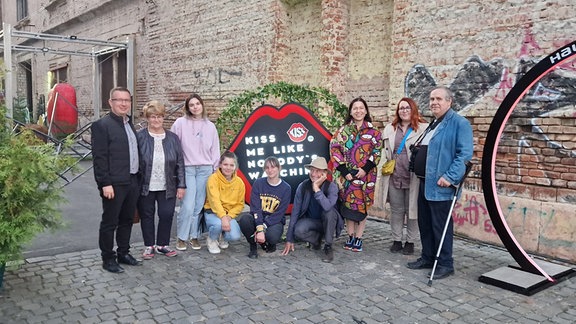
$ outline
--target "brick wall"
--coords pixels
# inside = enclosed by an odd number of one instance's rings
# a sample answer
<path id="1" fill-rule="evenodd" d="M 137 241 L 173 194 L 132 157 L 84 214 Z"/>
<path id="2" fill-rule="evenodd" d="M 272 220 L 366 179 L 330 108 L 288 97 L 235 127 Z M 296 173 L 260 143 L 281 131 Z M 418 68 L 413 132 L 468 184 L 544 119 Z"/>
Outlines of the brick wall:
<path id="1" fill-rule="evenodd" d="M 345 95 L 342 99 L 348 104 L 355 97 L 362 96 L 369 105 L 371 114 L 377 125 L 388 120 L 390 81 L 390 70 L 392 62 L 392 53 L 389 49 L 392 45 L 392 33 L 393 27 L 392 23 L 394 6 L 394 1 L 385 0 L 377 1 L 350 1 L 350 15 L 348 49 L 348 77 L 345 81 Z"/>

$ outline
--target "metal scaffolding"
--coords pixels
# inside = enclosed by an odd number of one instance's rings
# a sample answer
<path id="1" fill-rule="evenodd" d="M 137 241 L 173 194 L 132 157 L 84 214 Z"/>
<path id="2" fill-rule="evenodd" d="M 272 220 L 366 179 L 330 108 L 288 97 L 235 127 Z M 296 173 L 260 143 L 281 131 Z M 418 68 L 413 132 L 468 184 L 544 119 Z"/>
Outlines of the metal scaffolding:
<path id="1" fill-rule="evenodd" d="M 133 38 L 128 37 L 125 42 L 103 41 L 103 40 L 79 38 L 76 36 L 69 36 L 30 32 L 13 30 L 11 24 L 3 23 L 3 29 L 0 33 L 0 36 L 3 40 L 0 45 L 4 55 L 5 69 L 5 98 L 8 117 L 13 117 L 13 86 L 12 55 L 12 51 L 19 51 L 37 53 L 45 53 L 67 55 L 90 57 L 92 60 L 93 92 L 93 104 L 94 120 L 100 117 L 99 97 L 101 92 L 99 80 L 100 70 L 97 58 L 99 56 L 116 52 L 126 49 L 127 55 L 127 87 L 133 94 L 135 85 L 134 66 L 134 42 Z M 78 50 L 66 50 L 48 46 L 54 43 L 70 43 L 80 45 L 92 46 L 90 51 L 80 49 Z M 15 44 L 13 44 L 13 38 L 24 38 L 28 40 L 40 40 L 45 42 L 43 47 Z"/>

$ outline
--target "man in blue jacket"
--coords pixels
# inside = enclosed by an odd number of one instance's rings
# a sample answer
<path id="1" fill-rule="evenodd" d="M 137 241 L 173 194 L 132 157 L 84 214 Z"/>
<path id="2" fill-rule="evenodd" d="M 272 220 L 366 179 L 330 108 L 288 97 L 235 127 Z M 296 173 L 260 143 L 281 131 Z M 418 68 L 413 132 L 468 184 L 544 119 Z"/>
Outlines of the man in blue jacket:
<path id="1" fill-rule="evenodd" d="M 454 270 L 452 253 L 453 249 L 453 220 L 448 215 L 455 192 L 457 186 L 464 176 L 467 162 L 471 160 L 473 153 L 473 133 L 470 123 L 451 108 L 453 96 L 450 90 L 445 87 L 435 87 L 430 94 L 430 108 L 435 119 L 424 133 L 414 160 L 413 171 L 421 180 L 419 188 L 418 207 L 418 218 L 422 247 L 422 254 L 418 260 L 408 263 L 407 267 L 411 269 L 428 269 L 432 268 L 446 222 L 449 218 L 449 225 L 438 260 L 438 264 L 433 279 L 441 279 L 453 274 Z"/>
<path id="2" fill-rule="evenodd" d="M 294 199 L 290 221 L 286 236 L 286 243 L 282 255 L 287 255 L 294 250 L 294 243 L 296 239 L 310 243 L 313 249 L 320 250 L 322 239 L 323 237 L 325 242 L 323 253 L 322 261 L 327 262 L 333 262 L 333 252 L 332 245 L 334 237 L 338 237 L 343 227 L 343 222 L 341 217 L 336 208 L 338 196 L 338 188 L 336 184 L 327 180 L 328 170 L 328 166 L 324 157 L 318 157 L 305 166 L 309 171 L 309 179 L 304 180 L 297 188 Z"/>
<path id="3" fill-rule="evenodd" d="M 138 175 L 139 167 L 137 139 L 134 128 L 128 114 L 132 108 L 131 93 L 127 88 L 117 87 L 110 91 L 109 104 L 111 108 L 110 112 L 91 125 L 91 137 L 94 175 L 102 200 L 103 211 L 99 232 L 99 245 L 103 262 L 103 268 L 109 272 L 120 273 L 125 270 L 118 264 L 141 265 L 141 261 L 135 259 L 129 252 L 131 231 L 139 190 Z M 116 238 L 117 247 L 116 254 L 114 251 L 114 238 Z"/>

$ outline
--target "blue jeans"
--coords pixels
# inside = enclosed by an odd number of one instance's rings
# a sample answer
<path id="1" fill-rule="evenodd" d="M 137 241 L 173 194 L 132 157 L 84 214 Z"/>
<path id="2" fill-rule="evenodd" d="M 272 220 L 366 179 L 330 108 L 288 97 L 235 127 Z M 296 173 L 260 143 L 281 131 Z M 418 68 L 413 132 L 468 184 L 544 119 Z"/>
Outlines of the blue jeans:
<path id="1" fill-rule="evenodd" d="M 185 168 L 186 186 L 187 184 L 186 192 L 182 201 L 180 211 L 177 220 L 177 235 L 180 240 L 197 239 L 200 234 L 200 230 L 199 217 L 206 199 L 206 185 L 208 177 L 213 173 L 212 165 L 202 165 L 200 166 L 186 166 Z"/>
<path id="2" fill-rule="evenodd" d="M 205 218 L 209 237 L 214 240 L 218 240 L 221 232 L 225 241 L 235 241 L 240 240 L 241 236 L 241 231 L 238 223 L 235 218 L 230 221 L 230 232 L 223 232 L 222 229 L 222 222 L 220 218 L 213 213 L 209 212 L 205 212 Z"/>

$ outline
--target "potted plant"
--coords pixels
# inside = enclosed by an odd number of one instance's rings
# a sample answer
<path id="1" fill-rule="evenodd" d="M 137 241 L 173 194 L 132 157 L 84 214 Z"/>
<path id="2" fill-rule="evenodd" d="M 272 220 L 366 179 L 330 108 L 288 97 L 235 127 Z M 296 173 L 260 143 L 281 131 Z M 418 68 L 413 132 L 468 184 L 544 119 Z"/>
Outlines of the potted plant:
<path id="1" fill-rule="evenodd" d="M 63 191 L 58 181 L 59 173 L 73 165 L 73 159 L 69 156 L 57 154 L 53 145 L 44 143 L 29 130 L 14 131 L 10 121 L 6 117 L 6 107 L 0 107 L 0 275 L 0 289 L 3 281 L 3 273 L 6 262 L 18 259 L 21 255 L 23 246 L 33 239 L 35 235 L 45 230 L 58 228 L 62 223 L 61 216 L 57 208 L 59 203 L 63 201 Z"/>

